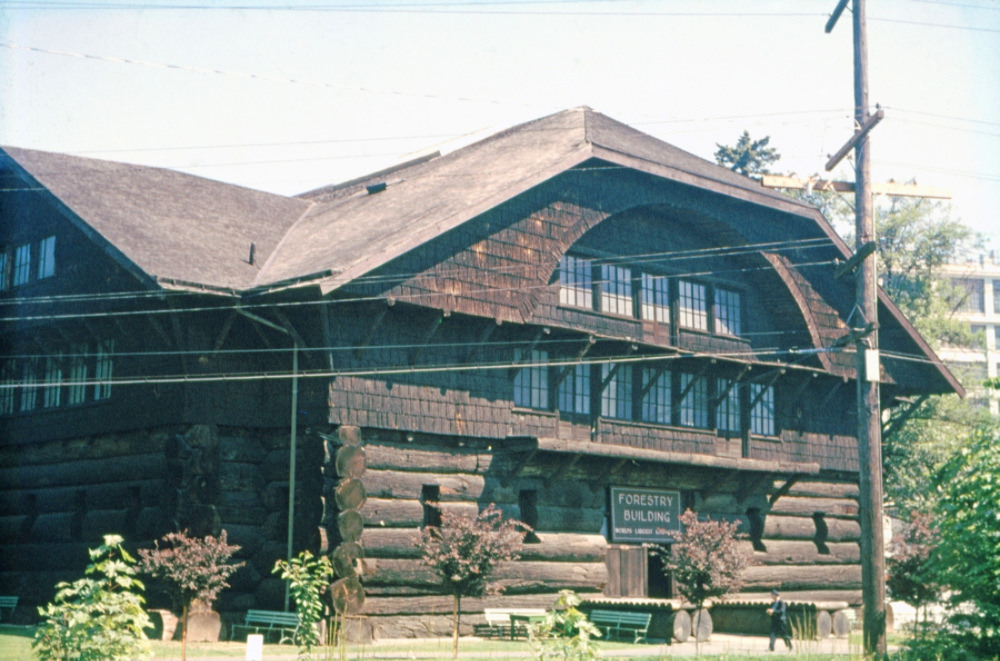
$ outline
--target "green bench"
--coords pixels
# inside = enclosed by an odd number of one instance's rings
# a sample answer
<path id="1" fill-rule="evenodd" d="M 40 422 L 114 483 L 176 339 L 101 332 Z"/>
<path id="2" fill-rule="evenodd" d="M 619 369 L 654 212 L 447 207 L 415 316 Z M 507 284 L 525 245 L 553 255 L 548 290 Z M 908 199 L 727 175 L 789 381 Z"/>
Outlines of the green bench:
<path id="1" fill-rule="evenodd" d="M 254 633 L 262 634 L 266 641 L 271 636 L 277 634 L 279 645 L 286 642 L 293 643 L 298 627 L 298 619 L 296 613 L 290 612 L 259 610 L 248 610 L 243 624 L 235 624 L 231 626 L 230 640 L 234 640 L 238 630 L 244 630 L 247 634 Z"/>
<path id="2" fill-rule="evenodd" d="M 545 609 L 523 608 L 506 609 L 486 608 L 483 613 L 487 624 L 478 624 L 473 627 L 477 636 L 515 639 L 519 636 L 527 636 L 527 624 L 542 619 L 546 613 Z"/>
<path id="3" fill-rule="evenodd" d="M 10 612 L 7 618 L 12 618 L 17 605 L 18 600 L 18 596 L 0 596 L 0 619 L 2 619 L 2 611 L 7 608 Z"/>
<path id="4" fill-rule="evenodd" d="M 588 616 L 589 620 L 608 638 L 632 639 L 634 643 L 645 641 L 652 617 L 650 613 L 604 610 L 592 610 Z"/>

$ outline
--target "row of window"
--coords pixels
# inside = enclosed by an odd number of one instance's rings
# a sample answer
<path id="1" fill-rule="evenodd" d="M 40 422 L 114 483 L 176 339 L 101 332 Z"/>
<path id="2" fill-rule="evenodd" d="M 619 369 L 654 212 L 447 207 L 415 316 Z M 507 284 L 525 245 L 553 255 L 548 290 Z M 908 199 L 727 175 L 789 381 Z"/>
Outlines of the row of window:
<path id="1" fill-rule="evenodd" d="M 978 313 L 987 313 L 985 288 L 986 279 L 980 278 L 952 278 L 952 285 L 960 289 L 964 289 L 967 295 L 961 303 L 961 310 L 965 312 Z M 992 279 L 992 312 L 1000 315 L 1000 280 Z"/>
<path id="2" fill-rule="evenodd" d="M 56 271 L 55 264 L 56 236 L 49 236 L 37 242 L 29 242 L 18 245 L 0 248 L 0 291 L 28 284 L 34 280 L 41 280 L 54 276 Z"/>
<path id="3" fill-rule="evenodd" d="M 5 361 L 0 368 L 0 415 L 83 404 L 89 401 L 98 401 L 110 399 L 112 385 L 114 340 L 109 340 L 93 344 L 81 343 L 72 346 L 68 352 L 40 358 L 29 358 Z"/>
<path id="4" fill-rule="evenodd" d="M 547 351 L 536 349 L 529 352 L 516 351 L 515 359 L 526 364 L 517 371 L 514 380 L 514 405 L 520 407 L 544 410 L 556 410 L 569 415 L 590 416 L 594 407 L 599 407 L 601 417 L 719 430 L 725 432 L 740 433 L 745 425 L 752 434 L 770 436 L 776 433 L 773 386 L 754 383 L 742 383 L 731 379 L 701 376 L 656 366 L 626 363 L 581 364 L 569 366 L 551 365 Z M 599 392 L 597 401 L 591 395 Z"/>
<path id="5" fill-rule="evenodd" d="M 664 323 L 670 323 L 671 301 L 677 305 L 677 322 L 679 327 L 740 337 L 742 330 L 741 294 L 737 291 L 682 278 L 675 278 L 644 272 L 628 266 L 600 263 L 595 260 L 571 255 L 563 255 L 559 265 L 560 304 L 617 315 L 639 318 Z"/>

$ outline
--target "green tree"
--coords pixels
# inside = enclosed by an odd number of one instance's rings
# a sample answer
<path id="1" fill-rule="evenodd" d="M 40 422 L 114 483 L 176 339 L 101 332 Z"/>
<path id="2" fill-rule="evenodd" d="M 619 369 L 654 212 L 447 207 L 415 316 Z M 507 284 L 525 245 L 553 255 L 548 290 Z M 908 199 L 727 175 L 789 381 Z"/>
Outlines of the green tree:
<path id="1" fill-rule="evenodd" d="M 38 609 L 43 621 L 36 631 L 32 646 L 41 661 L 123 661 L 150 657 L 150 651 L 144 629 L 152 625 L 144 608 L 143 585 L 136 577 L 135 559 L 123 548 L 123 538 L 117 535 L 105 535 L 103 545 L 89 551 L 90 561 L 84 577 L 72 583 L 58 583 L 54 601 Z"/>
<path id="2" fill-rule="evenodd" d="M 889 547 L 889 556 L 886 563 L 888 592 L 892 598 L 905 602 L 914 608 L 918 614 L 923 608 L 925 623 L 927 618 L 927 607 L 938 601 L 941 595 L 941 589 L 931 569 L 930 560 L 937 541 L 937 537 L 932 527 L 933 523 L 932 514 L 912 511 L 909 519 L 893 537 Z"/>
<path id="3" fill-rule="evenodd" d="M 950 590 L 949 602 L 956 609 L 952 619 L 956 636 L 962 640 L 969 658 L 994 658 L 1000 648 L 1000 435 L 995 428 L 991 433 L 979 433 L 971 445 L 957 453 L 946 464 L 936 480 L 938 500 L 937 525 L 940 532 L 938 544 L 932 560 L 939 582 Z"/>
<path id="4" fill-rule="evenodd" d="M 778 161 L 781 157 L 775 148 L 768 146 L 770 139 L 769 135 L 759 140 L 753 140 L 748 131 L 744 131 L 734 147 L 717 144 L 718 149 L 715 154 L 716 163 L 748 177 L 759 178 L 763 175 L 771 173 L 767 166 Z"/>
<path id="5" fill-rule="evenodd" d="M 519 555 L 525 535 L 532 530 L 522 522 L 503 518 L 502 512 L 491 504 L 475 517 L 441 510 L 441 526 L 428 526 L 421 531 L 420 548 L 423 560 L 440 578 L 444 591 L 454 596 L 453 633 L 453 653 L 457 657 L 462 597 L 498 593 L 500 588 L 493 580 L 493 573 L 500 563 L 515 559 Z"/>
<path id="6" fill-rule="evenodd" d="M 706 600 L 740 590 L 745 570 L 754 564 L 753 552 L 749 547 L 739 543 L 738 522 L 717 521 L 707 518 L 703 521 L 690 508 L 681 515 L 682 531 L 674 535 L 674 543 L 669 547 L 656 547 L 655 552 L 663 558 L 664 571 L 670 573 L 678 585 L 678 590 L 695 608 L 696 621 L 700 614 Z M 697 620 L 694 624 L 696 631 L 698 626 Z"/>
<path id="7" fill-rule="evenodd" d="M 327 614 L 327 607 L 322 598 L 324 592 L 330 588 L 334 570 L 329 557 L 324 555 L 317 557 L 306 549 L 290 560 L 278 559 L 273 569 L 273 573 L 280 573 L 281 578 L 289 581 L 290 594 L 295 601 L 298 624 L 294 639 L 300 648 L 299 658 L 307 657 L 311 652 L 312 647 L 320 643 L 317 625 Z M 333 628 L 329 626 L 328 631 L 332 633 Z"/>
<path id="8" fill-rule="evenodd" d="M 231 563 L 230 559 L 240 546 L 227 544 L 227 531 L 223 530 L 218 538 L 209 535 L 203 538 L 190 537 L 184 532 L 167 533 L 161 540 L 157 540 L 153 549 L 140 549 L 140 571 L 162 581 L 166 590 L 174 602 L 174 606 L 182 609 L 182 659 L 186 659 L 186 646 L 190 608 L 196 599 L 209 608 L 224 588 L 228 587 L 228 577 L 246 563 L 242 562 Z"/>

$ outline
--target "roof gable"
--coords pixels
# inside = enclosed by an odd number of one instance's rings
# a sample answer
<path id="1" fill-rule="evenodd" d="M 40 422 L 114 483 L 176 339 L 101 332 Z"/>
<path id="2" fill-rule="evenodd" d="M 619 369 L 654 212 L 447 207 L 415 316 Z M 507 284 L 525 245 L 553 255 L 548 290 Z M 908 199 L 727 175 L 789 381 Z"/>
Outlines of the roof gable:
<path id="1" fill-rule="evenodd" d="M 235 290 L 251 287 L 263 260 L 268 257 L 284 233 L 310 205 L 307 201 L 256 191 L 169 170 L 18 148 L 4 148 L 0 153 L 15 165 L 23 179 L 44 189 L 51 197 L 50 202 L 60 207 L 70 221 L 76 223 L 126 268 L 139 270 L 168 288 L 188 285 Z M 254 264 L 250 260 L 251 243 L 255 253 Z"/>

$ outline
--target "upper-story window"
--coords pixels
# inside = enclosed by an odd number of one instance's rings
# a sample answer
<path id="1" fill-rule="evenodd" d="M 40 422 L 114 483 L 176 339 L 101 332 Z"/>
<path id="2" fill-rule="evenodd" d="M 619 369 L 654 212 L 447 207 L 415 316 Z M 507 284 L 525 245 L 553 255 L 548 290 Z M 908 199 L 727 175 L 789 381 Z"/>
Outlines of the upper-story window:
<path id="1" fill-rule="evenodd" d="M 593 309 L 593 260 L 568 255 L 564 255 L 560 261 L 559 273 L 560 291 L 560 304 L 589 309 Z"/>
<path id="2" fill-rule="evenodd" d="M 56 272 L 56 236 L 49 236 L 35 243 L 25 243 L 11 247 L 0 247 L 0 291 L 29 284 L 33 279 L 40 280 L 54 276 Z"/>
<path id="3" fill-rule="evenodd" d="M 774 390 L 772 385 L 750 384 L 750 400 L 752 404 L 750 412 L 750 432 L 757 435 L 772 436 L 776 434 Z"/>
<path id="4" fill-rule="evenodd" d="M 642 318 L 665 324 L 670 322 L 670 306 L 669 283 L 668 278 L 643 272 L 641 276 L 641 284 Z"/>
<path id="5" fill-rule="evenodd" d="M 39 409 L 52 409 L 68 405 L 79 405 L 91 401 L 95 402 L 111 398 L 114 361 L 114 339 L 93 344 L 81 343 L 69 345 L 69 351 L 60 351 L 44 357 L 12 357 L 0 362 L 0 402 L 0 415 L 10 415 L 16 413 L 30 413 Z"/>
<path id="6" fill-rule="evenodd" d="M 672 411 L 671 380 L 671 373 L 662 369 L 645 367 L 641 371 L 642 376 L 641 383 L 642 392 L 641 401 L 641 420 L 648 422 L 662 424 L 670 424 Z"/>
<path id="7" fill-rule="evenodd" d="M 28 283 L 30 279 L 31 267 L 31 244 L 23 244 L 16 248 L 14 254 L 14 264 L 12 281 L 14 286 L 20 286 Z"/>
<path id="8" fill-rule="evenodd" d="M 984 287 L 984 280 L 979 278 L 959 278 L 952 281 L 954 286 L 959 289 L 965 291 L 965 296 L 961 303 L 962 309 L 967 312 L 972 312 L 981 313 L 985 312 Z"/>
<path id="9" fill-rule="evenodd" d="M 84 403 L 86 399 L 86 381 L 88 373 L 87 344 L 74 344 L 71 350 L 69 373 L 69 381 L 67 403 L 71 405 Z"/>
<path id="10" fill-rule="evenodd" d="M 631 269 L 615 265 L 601 264 L 600 294 L 601 312 L 633 317 L 632 278 Z"/>
<path id="11" fill-rule="evenodd" d="M 99 343 L 97 347 L 95 373 L 96 383 L 94 391 L 94 399 L 97 401 L 111 398 L 112 385 L 111 380 L 113 376 L 113 360 L 112 356 L 114 349 L 114 339 Z"/>
<path id="12" fill-rule="evenodd" d="M 993 294 L 993 312 L 996 314 L 1000 314 L 1000 280 L 996 279 L 992 280 Z"/>
<path id="13" fill-rule="evenodd" d="M 527 353 L 521 349 L 515 349 L 515 361 L 519 363 L 526 362 L 530 363 L 517 371 L 514 380 L 514 402 L 515 406 L 540 409 L 547 409 L 549 405 L 548 394 L 548 351 L 534 349 Z"/>
<path id="14" fill-rule="evenodd" d="M 558 407 L 561 412 L 583 415 L 589 415 L 591 410 L 590 397 L 590 366 L 583 364 L 579 364 L 570 368 L 570 372 L 560 381 L 558 389 Z"/>
<path id="15" fill-rule="evenodd" d="M 707 287 L 703 284 L 681 279 L 678 284 L 679 325 L 691 329 L 708 331 Z"/>
<path id="16" fill-rule="evenodd" d="M 714 321 L 714 332 L 718 334 L 724 334 L 737 336 L 741 335 L 741 298 L 738 292 L 724 288 L 718 287 L 714 291 L 713 315 Z"/>
<path id="17" fill-rule="evenodd" d="M 61 389 L 63 380 L 62 359 L 61 355 L 47 357 L 45 364 L 45 382 L 43 398 L 43 407 L 50 408 L 58 407 L 61 402 Z"/>
<path id="18" fill-rule="evenodd" d="M 54 276 L 55 274 L 55 256 L 56 236 L 52 236 L 42 239 L 39 243 L 37 277 L 39 280 Z"/>
<path id="19" fill-rule="evenodd" d="M 690 374 L 680 373 L 680 385 L 682 396 L 678 403 L 680 424 L 684 426 L 708 428 L 709 412 L 708 381 L 705 377 L 694 376 Z"/>
<path id="20" fill-rule="evenodd" d="M 739 388 L 737 383 L 730 379 L 718 378 L 716 382 L 716 428 L 721 431 L 728 432 L 740 432 L 741 426 Z"/>
<path id="21" fill-rule="evenodd" d="M 35 359 L 29 359 L 24 361 L 22 368 L 21 388 L 20 397 L 20 412 L 28 412 L 34 410 L 37 404 L 37 365 Z"/>
<path id="22" fill-rule="evenodd" d="M 617 365 L 601 364 L 601 383 L 605 385 L 601 393 L 601 416 L 623 419 L 632 419 L 632 381 L 633 373 L 631 364 L 621 364 Z"/>

